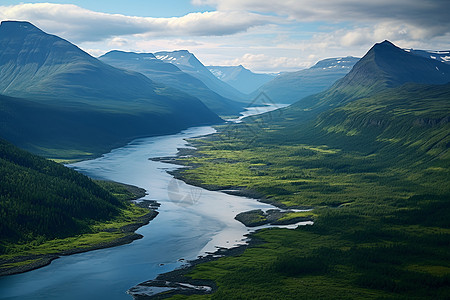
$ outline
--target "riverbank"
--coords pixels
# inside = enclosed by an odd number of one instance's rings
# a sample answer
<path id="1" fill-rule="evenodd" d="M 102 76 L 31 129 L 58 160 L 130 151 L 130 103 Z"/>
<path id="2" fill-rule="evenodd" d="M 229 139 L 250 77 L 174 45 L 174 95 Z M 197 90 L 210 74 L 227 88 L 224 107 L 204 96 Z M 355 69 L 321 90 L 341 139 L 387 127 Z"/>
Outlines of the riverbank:
<path id="1" fill-rule="evenodd" d="M 111 182 L 97 182 L 104 188 L 121 200 L 128 202 L 127 206 L 121 212 L 119 216 L 108 222 L 98 223 L 91 226 L 93 232 L 73 237 L 46 241 L 40 244 L 34 243 L 15 245 L 10 245 L 10 249 L 9 253 L 0 256 L 0 276 L 12 275 L 26 272 L 46 266 L 59 257 L 127 244 L 144 236 L 134 232 L 139 228 L 146 225 L 158 215 L 156 202 L 146 200 L 138 205 L 130 202 L 145 196 L 145 190 L 134 186 Z"/>
<path id="2" fill-rule="evenodd" d="M 243 254 L 246 249 L 250 247 L 254 247 L 263 243 L 263 240 L 247 235 L 248 241 L 245 245 L 242 245 L 228 249 L 222 248 L 217 249 L 217 251 L 188 262 L 182 267 L 169 272 L 160 274 L 155 279 L 141 283 L 127 291 L 135 300 L 141 300 L 162 299 L 169 298 L 176 295 L 201 295 L 214 293 L 217 289 L 217 285 L 213 280 L 203 279 L 196 279 L 188 276 L 195 268 L 196 266 L 217 260 L 224 257 L 235 257 Z"/>

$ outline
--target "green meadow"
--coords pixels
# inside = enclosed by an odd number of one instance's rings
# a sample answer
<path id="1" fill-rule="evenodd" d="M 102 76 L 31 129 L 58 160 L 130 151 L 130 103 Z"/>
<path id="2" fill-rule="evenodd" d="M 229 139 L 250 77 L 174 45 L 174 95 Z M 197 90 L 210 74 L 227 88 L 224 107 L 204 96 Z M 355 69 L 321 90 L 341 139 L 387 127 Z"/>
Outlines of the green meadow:
<path id="1" fill-rule="evenodd" d="M 193 157 L 179 159 L 182 163 L 193 167 L 184 170 L 181 176 L 190 182 L 212 188 L 238 188 L 250 190 L 262 196 L 262 200 L 283 207 L 313 207 L 314 225 L 300 227 L 294 230 L 282 229 L 264 229 L 251 236 L 263 242 L 247 249 L 242 255 L 222 258 L 196 267 L 187 275 L 193 278 L 215 280 L 219 289 L 211 295 L 193 296 L 177 296 L 173 299 L 446 299 L 450 298 L 450 186 L 449 149 L 450 139 L 448 86 L 406 85 L 369 98 L 361 99 L 323 113 L 307 124 L 278 115 L 265 123 L 266 114 L 242 124 L 221 127 L 218 135 L 191 141 L 198 149 Z"/>

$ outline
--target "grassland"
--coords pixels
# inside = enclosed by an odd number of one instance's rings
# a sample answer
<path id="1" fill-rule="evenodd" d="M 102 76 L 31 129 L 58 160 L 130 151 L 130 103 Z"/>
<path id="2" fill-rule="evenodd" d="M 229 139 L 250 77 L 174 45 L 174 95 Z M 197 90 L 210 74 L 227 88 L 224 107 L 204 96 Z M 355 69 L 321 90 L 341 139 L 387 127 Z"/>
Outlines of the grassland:
<path id="1" fill-rule="evenodd" d="M 308 124 L 300 124 L 294 119 L 286 119 L 281 116 L 270 122 L 261 122 L 263 117 L 258 117 L 244 124 L 222 128 L 220 134 L 207 139 L 191 141 L 198 147 L 197 155 L 179 160 L 193 168 L 184 169 L 182 175 L 187 181 L 208 187 L 215 187 L 248 189 L 264 196 L 263 200 L 284 207 L 313 207 L 314 224 L 293 230 L 281 229 L 266 229 L 252 235 L 265 242 L 249 248 L 242 255 L 223 258 L 197 266 L 186 276 L 216 281 L 218 288 L 212 295 L 177 296 L 172 299 L 446 299 L 450 298 L 450 215 L 449 106 L 448 86 L 404 86 L 390 92 L 353 102 L 324 113 Z"/>

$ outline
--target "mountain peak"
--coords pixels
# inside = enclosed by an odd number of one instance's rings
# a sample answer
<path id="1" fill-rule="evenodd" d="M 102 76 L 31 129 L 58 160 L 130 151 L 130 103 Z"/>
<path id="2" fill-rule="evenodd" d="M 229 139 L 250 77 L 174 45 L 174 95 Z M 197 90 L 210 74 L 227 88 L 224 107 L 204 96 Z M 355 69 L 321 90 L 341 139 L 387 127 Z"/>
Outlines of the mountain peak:
<path id="1" fill-rule="evenodd" d="M 391 46 L 396 47 L 393 43 L 388 40 L 384 40 L 383 42 L 375 44 L 378 45 Z"/>
<path id="2" fill-rule="evenodd" d="M 44 32 L 29 22 L 25 21 L 2 21 L 0 25 L 0 32 L 4 31 L 15 35 L 21 33 L 42 33 Z"/>
<path id="3" fill-rule="evenodd" d="M 387 40 L 384 41 L 380 43 L 377 43 L 370 49 L 368 53 L 375 52 L 378 54 L 386 54 L 391 55 L 391 54 L 396 52 L 398 53 L 402 53 L 406 52 L 402 49 L 398 47 L 389 41 Z"/>
<path id="4" fill-rule="evenodd" d="M 450 66 L 438 61 L 427 58 L 414 55 L 405 51 L 386 40 L 384 42 L 375 44 L 353 68 L 346 76 L 337 82 L 334 87 L 337 90 L 344 91 L 343 94 L 352 96 L 342 96 L 341 98 L 346 100 L 369 96 L 384 89 L 396 87 L 406 83 L 437 84 L 444 84 L 450 81 Z"/>

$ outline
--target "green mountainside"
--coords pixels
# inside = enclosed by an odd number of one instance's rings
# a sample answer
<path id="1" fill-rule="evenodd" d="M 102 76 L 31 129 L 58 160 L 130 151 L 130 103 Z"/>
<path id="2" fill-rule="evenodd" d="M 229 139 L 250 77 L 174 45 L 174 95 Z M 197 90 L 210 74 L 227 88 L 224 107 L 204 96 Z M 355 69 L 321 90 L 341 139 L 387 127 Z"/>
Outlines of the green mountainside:
<path id="1" fill-rule="evenodd" d="M 0 26 L 0 95 L 25 99 L 16 101 L 2 96 L 0 110 L 0 114 L 7 114 L 2 120 L 1 136 L 20 146 L 45 156 L 64 157 L 70 152 L 99 154 L 134 138 L 158 134 L 173 133 L 188 127 L 222 122 L 220 118 L 206 107 L 200 100 L 181 91 L 156 83 L 139 73 L 118 69 L 104 63 L 84 52 L 74 45 L 56 36 L 45 33 L 28 22 L 4 21 Z M 29 120 L 26 125 L 20 125 L 23 131 L 19 131 L 16 127 L 21 120 Z M 46 117 L 33 116 L 31 106 Z M 41 138 L 35 138 L 32 131 L 37 131 Z M 58 124 L 55 120 L 61 120 L 64 124 Z M 92 146 L 91 141 L 100 141 Z M 25 127 L 32 129 L 28 132 Z"/>
<path id="2" fill-rule="evenodd" d="M 61 238 L 91 231 L 88 226 L 94 221 L 103 221 L 111 219 L 119 214 L 125 205 L 87 177 L 71 169 L 24 151 L 3 140 L 0 140 L 0 230 L 1 242 L 31 241 L 41 237 L 45 239 Z"/>
<path id="3" fill-rule="evenodd" d="M 404 54 L 387 41 L 374 46 L 349 74 L 324 93 L 327 98 L 314 97 L 322 107 L 305 120 L 308 111 L 299 108 L 305 99 L 287 108 L 248 119 L 239 124 L 225 126 L 209 139 L 191 141 L 198 147 L 198 156 L 179 159 L 182 163 L 196 167 L 183 170 L 180 176 L 189 182 L 214 189 L 241 190 L 244 194 L 261 196 L 263 200 L 282 207 L 313 209 L 314 222 L 313 226 L 300 226 L 297 230 L 269 229 L 260 231 L 252 236 L 260 243 L 248 248 L 241 256 L 223 258 L 194 267 L 186 276 L 195 279 L 214 280 L 218 287 L 217 291 L 204 299 L 224 299 L 236 296 L 247 299 L 447 299 L 450 294 L 450 221 L 450 84 L 445 70 L 438 62 Z"/>
<path id="4" fill-rule="evenodd" d="M 157 212 L 135 206 L 128 201 L 145 196 L 145 190 L 114 182 L 94 181 L 76 171 L 20 149 L 4 140 L 0 139 L 0 276 L 24 272 L 44 266 L 60 256 L 129 243 L 143 236 L 133 232 L 139 227 L 146 224 L 157 215 Z"/>

